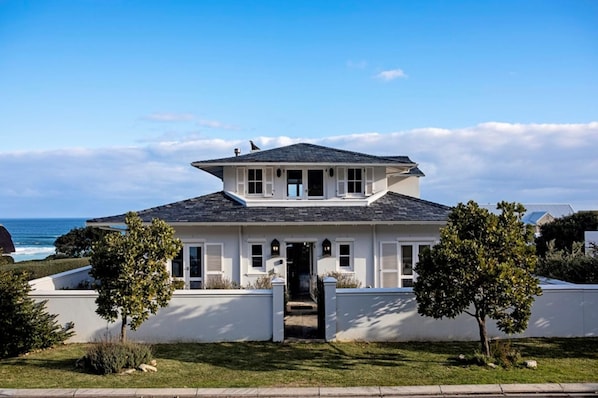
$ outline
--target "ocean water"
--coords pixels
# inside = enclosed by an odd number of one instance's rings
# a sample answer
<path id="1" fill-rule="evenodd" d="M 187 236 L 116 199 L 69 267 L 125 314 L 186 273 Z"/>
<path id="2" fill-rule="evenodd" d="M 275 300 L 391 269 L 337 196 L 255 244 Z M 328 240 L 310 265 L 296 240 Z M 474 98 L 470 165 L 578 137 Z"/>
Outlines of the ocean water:
<path id="1" fill-rule="evenodd" d="M 39 219 L 0 219 L 0 223 L 6 228 L 11 235 L 13 242 L 15 246 L 16 252 L 11 254 L 15 261 L 26 261 L 30 260 L 43 259 L 55 253 L 54 241 L 60 236 L 68 233 L 71 229 L 85 226 L 85 218 L 41 218 Z"/>

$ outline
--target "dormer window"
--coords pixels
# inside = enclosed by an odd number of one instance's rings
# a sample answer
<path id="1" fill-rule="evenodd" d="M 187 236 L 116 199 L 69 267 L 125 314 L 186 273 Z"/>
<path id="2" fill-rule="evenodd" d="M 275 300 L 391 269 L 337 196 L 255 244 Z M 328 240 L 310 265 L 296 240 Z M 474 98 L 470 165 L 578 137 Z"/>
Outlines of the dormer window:
<path id="1" fill-rule="evenodd" d="M 343 197 L 349 196 L 350 197 L 357 197 L 365 195 L 368 196 L 374 194 L 374 167 L 356 168 L 347 167 L 349 168 L 339 167 L 336 172 L 337 180 L 337 195 Z"/>
<path id="2" fill-rule="evenodd" d="M 248 194 L 263 194 L 263 182 L 262 169 L 248 169 Z"/>
<path id="3" fill-rule="evenodd" d="M 359 194 L 363 193 L 362 186 L 363 188 L 362 177 L 362 168 L 347 168 L 347 193 L 354 193 Z"/>

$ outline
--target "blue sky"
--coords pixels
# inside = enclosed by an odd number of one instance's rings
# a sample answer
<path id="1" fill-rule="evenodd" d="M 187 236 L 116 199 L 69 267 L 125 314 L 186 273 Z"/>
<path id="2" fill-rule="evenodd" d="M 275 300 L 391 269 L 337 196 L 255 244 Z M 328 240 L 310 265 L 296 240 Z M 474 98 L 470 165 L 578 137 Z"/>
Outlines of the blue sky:
<path id="1" fill-rule="evenodd" d="M 570 203 L 577 210 L 598 208 L 598 2 L 594 1 L 256 1 L 4 1 L 0 3 L 0 168 L 4 179 L 0 187 L 0 217 L 97 217 L 155 206 L 220 190 L 220 182 L 188 165 L 193 161 L 231 155 L 235 146 L 247 152 L 249 138 L 266 148 L 303 141 L 375 154 L 410 155 L 428 175 L 421 181 L 423 198 L 450 205 L 472 199 L 484 204 L 505 200 L 532 203 Z"/>

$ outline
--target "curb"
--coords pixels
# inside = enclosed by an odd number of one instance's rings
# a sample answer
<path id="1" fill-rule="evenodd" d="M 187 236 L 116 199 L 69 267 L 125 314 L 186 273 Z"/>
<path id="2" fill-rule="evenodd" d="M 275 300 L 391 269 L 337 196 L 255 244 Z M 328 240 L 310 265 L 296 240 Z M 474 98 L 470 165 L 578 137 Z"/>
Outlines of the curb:
<path id="1" fill-rule="evenodd" d="M 462 385 L 404 386 L 356 387 L 338 387 L 272 388 L 268 387 L 248 388 L 146 388 L 102 389 L 0 389 L 0 397 L 38 398 L 47 397 L 94 398 L 106 397 L 113 398 L 266 398 L 297 398 L 324 397 L 328 398 L 387 397 L 407 397 L 411 398 L 424 397 L 524 397 L 528 396 L 543 397 L 549 396 L 568 397 L 598 397 L 598 383 L 575 383 L 555 384 L 496 384 Z"/>

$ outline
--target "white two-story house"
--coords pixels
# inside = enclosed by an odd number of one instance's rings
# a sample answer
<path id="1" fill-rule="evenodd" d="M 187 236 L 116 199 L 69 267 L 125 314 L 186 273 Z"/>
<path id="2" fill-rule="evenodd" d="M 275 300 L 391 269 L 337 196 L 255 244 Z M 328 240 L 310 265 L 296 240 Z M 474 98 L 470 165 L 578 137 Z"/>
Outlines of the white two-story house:
<path id="1" fill-rule="evenodd" d="M 184 244 L 183 252 L 168 265 L 172 276 L 184 280 L 187 289 L 203 289 L 212 278 L 227 278 L 243 287 L 255 282 L 257 278 L 273 273 L 285 278 L 291 297 L 313 293 L 315 277 L 334 271 L 353 274 L 365 287 L 407 287 L 412 285 L 414 276 L 413 267 L 421 250 L 439 240 L 439 228 L 445 224 L 450 207 L 419 199 L 419 179 L 424 175 L 407 156 L 377 156 L 303 143 L 283 147 L 253 151 L 242 156 L 236 148 L 232 157 L 192 162 L 192 166 L 218 177 L 224 183 L 222 191 L 137 212 L 146 223 L 157 217 L 171 225 Z M 88 220 L 88 225 L 109 226 L 124 224 L 124 214 Z"/>

